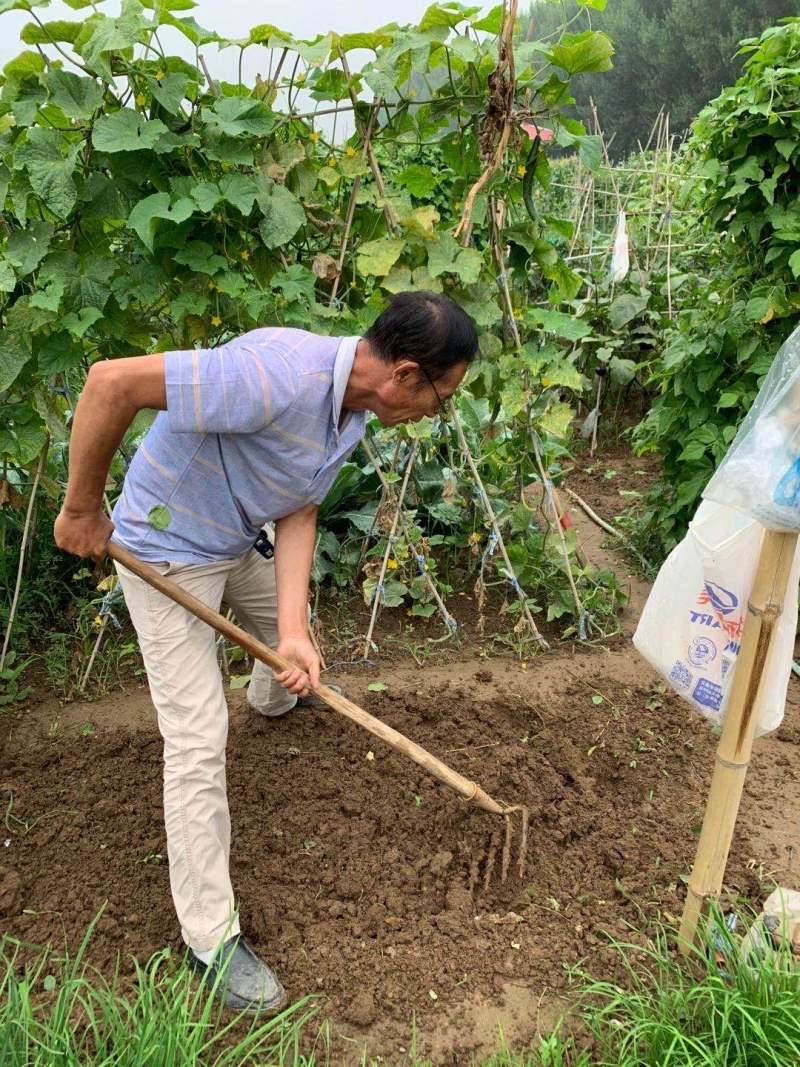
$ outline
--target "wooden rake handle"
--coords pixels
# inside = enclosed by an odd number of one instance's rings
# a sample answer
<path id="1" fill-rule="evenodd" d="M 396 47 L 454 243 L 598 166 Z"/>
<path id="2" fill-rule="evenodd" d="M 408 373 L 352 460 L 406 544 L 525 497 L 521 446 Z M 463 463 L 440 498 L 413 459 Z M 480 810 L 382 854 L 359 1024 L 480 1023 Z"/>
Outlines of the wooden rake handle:
<path id="1" fill-rule="evenodd" d="M 397 751 L 411 759 L 443 783 L 482 809 L 494 814 L 506 814 L 506 808 L 487 794 L 474 782 L 452 769 L 420 746 L 329 687 L 321 684 L 313 692 L 335 711 L 359 725 L 385 742 Z M 221 634 L 276 671 L 296 668 L 296 666 L 197 598 L 138 559 L 118 544 L 110 541 L 107 546 L 108 555 L 122 566 L 183 607 Z"/>

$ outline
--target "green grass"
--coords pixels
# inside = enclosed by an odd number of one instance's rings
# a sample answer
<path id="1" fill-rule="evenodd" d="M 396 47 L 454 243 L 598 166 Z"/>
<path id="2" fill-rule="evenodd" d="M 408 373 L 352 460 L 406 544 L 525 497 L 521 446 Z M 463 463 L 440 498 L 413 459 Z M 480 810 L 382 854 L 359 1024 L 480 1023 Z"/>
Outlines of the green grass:
<path id="1" fill-rule="evenodd" d="M 579 976 L 582 1021 L 595 1040 L 595 1057 L 587 1063 L 594 1067 L 788 1067 L 800 1064 L 800 968 L 788 949 L 770 950 L 761 960 L 744 959 L 737 938 L 718 920 L 706 924 L 702 943 L 709 944 L 714 936 L 724 961 L 717 965 L 710 957 L 715 954 L 699 948 L 688 962 L 670 952 L 667 931 L 661 931 L 651 947 L 615 942 L 623 972 L 620 982 L 597 981 L 584 973 Z"/>
<path id="2" fill-rule="evenodd" d="M 0 943 L 0 1066 L 5 1067 L 242 1067 L 324 1067 L 337 1061 L 329 1054 L 328 1026 L 320 1023 L 313 1001 L 308 997 L 270 1020 L 236 1017 L 225 1011 L 184 965 L 165 950 L 137 969 L 135 982 L 124 985 L 117 974 L 105 978 L 87 962 L 87 950 L 93 924 L 74 959 L 58 956 L 51 950 L 32 953 L 8 935 Z M 537 1035 L 526 1050 L 510 1050 L 498 1034 L 498 1051 L 478 1067 L 787 1067 L 800 1063 L 800 969 L 788 951 L 771 951 L 760 961 L 742 959 L 736 939 L 718 923 L 707 925 L 706 939 L 716 934 L 725 961 L 718 966 L 700 949 L 688 962 L 674 955 L 666 930 L 647 946 L 614 941 L 620 964 L 619 981 L 600 981 L 585 972 L 574 973 L 576 1002 L 570 1017 L 550 1035 Z M 401 1067 L 437 1067 L 416 1052 L 413 1031 L 409 1055 Z M 366 1056 L 363 1067 L 375 1067 Z"/>
<path id="3" fill-rule="evenodd" d="M 182 962 L 176 965 L 168 950 L 156 953 L 144 967 L 137 966 L 134 985 L 124 991 L 118 973 L 106 978 L 87 962 L 86 951 L 93 927 L 93 923 L 74 958 L 57 957 L 51 950 L 41 951 L 28 961 L 24 946 L 7 935 L 0 943 L 0 1064 L 4 1067 L 170 1067 L 212 1064 L 216 1067 L 312 1067 L 319 1062 L 315 1049 L 305 1055 L 300 1048 L 300 1035 L 315 1013 L 309 999 L 303 1000 L 268 1021 L 228 1014 Z"/>

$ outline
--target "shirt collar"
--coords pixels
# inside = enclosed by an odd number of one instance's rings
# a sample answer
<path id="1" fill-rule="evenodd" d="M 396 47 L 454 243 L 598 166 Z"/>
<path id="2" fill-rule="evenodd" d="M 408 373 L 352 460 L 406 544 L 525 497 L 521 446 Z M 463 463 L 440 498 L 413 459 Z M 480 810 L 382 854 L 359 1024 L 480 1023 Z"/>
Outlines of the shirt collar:
<path id="1" fill-rule="evenodd" d="M 339 344 L 335 358 L 333 370 L 333 389 L 332 412 L 334 434 L 338 437 L 340 432 L 339 424 L 345 391 L 353 365 L 357 344 L 362 339 L 359 335 L 342 337 Z M 343 430 L 350 420 L 352 413 L 348 413 L 341 428 Z"/>

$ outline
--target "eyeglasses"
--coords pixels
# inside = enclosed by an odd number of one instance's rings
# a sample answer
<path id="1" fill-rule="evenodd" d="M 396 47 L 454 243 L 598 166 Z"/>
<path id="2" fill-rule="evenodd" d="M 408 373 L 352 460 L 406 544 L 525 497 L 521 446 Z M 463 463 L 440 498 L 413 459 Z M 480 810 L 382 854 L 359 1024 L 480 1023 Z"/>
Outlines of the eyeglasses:
<path id="1" fill-rule="evenodd" d="M 449 398 L 445 400 L 440 395 L 432 379 L 425 368 L 421 364 L 417 364 L 431 387 L 436 398 L 437 404 L 437 413 L 440 418 L 445 418 L 449 410 L 448 406 Z"/>

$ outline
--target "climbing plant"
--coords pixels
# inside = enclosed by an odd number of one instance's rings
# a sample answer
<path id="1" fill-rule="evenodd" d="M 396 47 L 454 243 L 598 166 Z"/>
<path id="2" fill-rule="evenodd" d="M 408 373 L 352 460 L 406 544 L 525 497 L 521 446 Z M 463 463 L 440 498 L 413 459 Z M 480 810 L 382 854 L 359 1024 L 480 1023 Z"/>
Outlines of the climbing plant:
<path id="1" fill-rule="evenodd" d="M 464 402 L 485 401 L 475 445 L 485 430 L 528 444 L 532 428 L 549 454 L 565 438 L 573 413 L 569 399 L 586 385 L 559 333 L 535 307 L 575 295 L 583 281 L 559 254 L 572 223 L 535 212 L 531 188 L 548 182 L 547 140 L 577 153 L 588 168 L 600 161 L 598 140 L 561 112 L 571 103 L 569 79 L 574 73 L 609 69 L 613 45 L 601 32 L 562 33 L 547 41 L 522 41 L 515 33 L 516 1 L 489 10 L 452 2 L 430 5 L 418 25 L 389 24 L 376 31 L 298 39 L 271 24 L 256 25 L 244 39 L 228 39 L 196 23 L 192 0 L 125 0 L 117 17 L 75 0 L 76 19 L 48 21 L 41 16 L 44 0 L 0 0 L 0 12 L 23 9 L 32 17 L 20 34 L 25 49 L 3 69 L 0 102 L 0 451 L 8 483 L 19 484 L 49 446 L 41 486 L 54 502 L 64 489 L 64 449 L 70 412 L 88 367 L 96 359 L 222 343 L 226 338 L 261 325 L 280 323 L 335 334 L 363 332 L 393 292 L 416 287 L 448 292 L 474 317 L 479 329 L 482 360 Z M 204 59 L 210 49 L 231 49 L 238 61 L 237 81 L 211 79 Z M 264 70 L 250 86 L 241 81 L 242 56 L 251 50 L 263 58 Z M 194 52 L 192 61 L 164 51 L 164 31 L 182 34 Z M 112 497 L 142 423 L 135 425 L 113 468 Z M 516 504 L 506 491 L 507 470 L 493 487 L 505 523 Z M 335 122 L 349 114 L 352 134 L 337 138 Z M 355 52 L 369 57 L 357 71 L 350 66 Z"/>
<path id="2" fill-rule="evenodd" d="M 796 198 L 800 173 L 800 88 L 796 74 L 800 56 L 800 19 L 792 18 L 743 43 L 740 51 L 747 56 L 742 77 L 703 109 L 695 122 L 681 167 L 685 180 L 677 204 L 692 207 L 699 237 L 710 238 L 705 252 L 682 270 L 678 313 L 673 327 L 665 331 L 663 353 L 650 378 L 659 393 L 634 437 L 640 448 L 661 452 L 668 489 L 660 485 L 652 501 L 652 515 L 664 547 L 669 549 L 682 534 L 697 505 L 702 490 L 733 439 L 738 425 L 750 406 L 779 346 L 797 323 L 800 310 L 797 285 L 800 274 L 800 207 Z"/>

